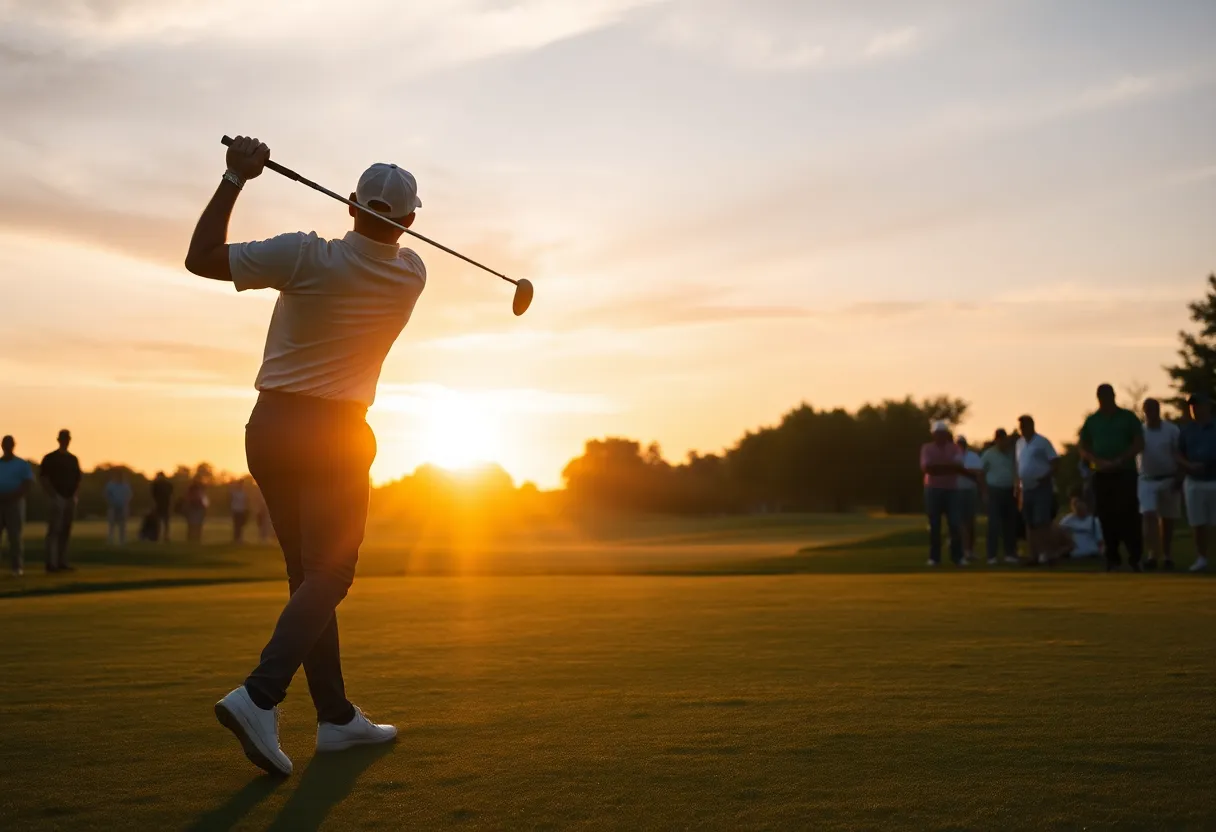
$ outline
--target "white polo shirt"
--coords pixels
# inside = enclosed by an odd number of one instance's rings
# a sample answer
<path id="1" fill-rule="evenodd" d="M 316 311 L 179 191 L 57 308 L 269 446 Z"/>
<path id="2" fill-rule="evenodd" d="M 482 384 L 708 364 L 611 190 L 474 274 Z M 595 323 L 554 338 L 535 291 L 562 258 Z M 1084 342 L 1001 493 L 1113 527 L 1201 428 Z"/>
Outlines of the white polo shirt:
<path id="1" fill-rule="evenodd" d="M 1172 422 L 1162 421 L 1160 425 L 1155 429 L 1145 424 L 1143 431 L 1144 449 L 1140 456 L 1139 463 L 1141 475 L 1150 479 L 1161 479 L 1171 477 L 1177 472 L 1177 462 L 1175 458 L 1179 442 L 1180 428 Z"/>
<path id="2" fill-rule="evenodd" d="M 1033 487 L 1041 483 L 1051 475 L 1051 463 L 1058 455 L 1052 443 L 1040 434 L 1036 433 L 1029 442 L 1024 438 L 1019 438 L 1016 445 L 1016 455 L 1018 476 L 1024 487 Z"/>
<path id="3" fill-rule="evenodd" d="M 271 390 L 372 405 L 384 358 L 408 320 L 426 283 L 425 265 L 414 251 L 397 245 L 379 243 L 350 230 L 341 240 L 326 240 L 313 233 L 288 233 L 262 241 L 229 245 L 229 260 L 233 283 L 238 291 L 272 288 L 280 292 L 268 329 L 262 365 L 255 384 L 257 390 Z"/>

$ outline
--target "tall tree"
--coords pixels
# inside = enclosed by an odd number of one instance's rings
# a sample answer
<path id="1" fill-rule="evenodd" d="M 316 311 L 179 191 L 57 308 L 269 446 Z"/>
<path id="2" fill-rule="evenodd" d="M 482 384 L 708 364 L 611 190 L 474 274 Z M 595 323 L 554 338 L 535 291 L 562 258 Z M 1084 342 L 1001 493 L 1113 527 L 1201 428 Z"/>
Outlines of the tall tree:
<path id="1" fill-rule="evenodd" d="M 1179 332 L 1182 345 L 1178 352 L 1180 364 L 1166 368 L 1179 395 L 1174 404 L 1182 403 L 1189 395 L 1196 393 L 1216 394 L 1216 273 L 1208 277 L 1206 295 L 1200 300 L 1189 304 L 1191 320 L 1198 326 L 1195 332 Z"/>

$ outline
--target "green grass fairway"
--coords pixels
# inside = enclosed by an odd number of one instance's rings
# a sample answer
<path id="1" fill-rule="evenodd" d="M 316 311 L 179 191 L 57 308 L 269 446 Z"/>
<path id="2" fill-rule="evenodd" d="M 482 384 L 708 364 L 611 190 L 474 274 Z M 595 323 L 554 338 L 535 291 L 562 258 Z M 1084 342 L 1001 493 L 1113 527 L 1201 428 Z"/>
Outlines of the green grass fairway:
<path id="1" fill-rule="evenodd" d="M 9 598 L 0 602 L 5 661 L 0 676 L 0 829 L 186 829 L 673 828 L 766 829 L 1216 828 L 1216 582 L 1177 576 L 977 573 L 728 575 L 724 576 L 509 576 L 362 578 L 341 609 L 348 689 L 368 712 L 403 728 L 392 749 L 312 758 L 313 718 L 302 678 L 285 704 L 284 745 L 297 767 L 283 783 L 258 774 L 212 717 L 211 704 L 244 676 L 271 626 L 286 590 L 271 582 Z"/>

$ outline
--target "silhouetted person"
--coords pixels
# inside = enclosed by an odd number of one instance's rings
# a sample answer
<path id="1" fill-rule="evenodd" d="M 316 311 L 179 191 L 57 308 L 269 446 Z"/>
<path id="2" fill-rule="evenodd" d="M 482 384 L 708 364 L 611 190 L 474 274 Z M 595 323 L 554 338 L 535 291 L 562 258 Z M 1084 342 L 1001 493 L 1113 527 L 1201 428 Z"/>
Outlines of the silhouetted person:
<path id="1" fill-rule="evenodd" d="M 187 488 L 184 503 L 184 513 L 187 526 L 187 542 L 194 543 L 201 543 L 206 514 L 209 503 L 205 485 L 200 478 L 195 477 Z"/>
<path id="2" fill-rule="evenodd" d="M 34 482 L 33 469 L 27 461 L 15 455 L 15 439 L 11 436 L 4 436 L 0 443 L 0 525 L 0 534 L 6 535 L 12 572 L 19 576 L 24 574 L 24 555 L 23 534 L 25 515 L 25 502 Z"/>
<path id="3" fill-rule="evenodd" d="M 384 357 L 404 327 L 426 282 L 421 258 L 397 244 L 402 232 L 353 207 L 354 229 L 340 239 L 322 240 L 315 234 L 291 233 L 260 242 L 227 245 L 228 219 L 245 180 L 260 175 L 270 151 L 255 139 L 236 137 L 227 153 L 227 172 L 197 224 L 186 260 L 187 269 L 201 276 L 233 282 L 237 290 L 278 289 L 256 386 L 261 393 L 245 429 L 248 467 L 264 497 L 285 556 L 291 595 L 253 673 L 215 706 L 217 717 L 239 737 L 248 757 L 269 772 L 288 775 L 293 767 L 279 745 L 276 709 L 298 669 L 303 666 L 318 717 L 317 750 L 325 751 L 393 740 L 396 728 L 370 722 L 346 697 L 340 657 L 336 610 L 352 583 L 368 511 L 370 467 L 376 454 L 376 440 L 364 417 L 374 397 Z M 364 172 L 351 199 L 408 227 L 419 203 L 414 176 L 394 165 L 376 164 Z"/>
<path id="4" fill-rule="evenodd" d="M 230 510 L 233 527 L 233 541 L 238 544 L 243 542 L 244 531 L 249 515 L 249 497 L 243 480 L 238 480 L 231 484 L 229 496 L 230 502 Z"/>
<path id="5" fill-rule="evenodd" d="M 998 429 L 995 434 L 994 443 L 981 454 L 981 463 L 983 467 L 988 518 L 987 551 L 989 565 L 997 565 L 1002 547 L 1006 563 L 1017 563 L 1018 515 L 1017 499 L 1015 494 L 1016 464 L 1013 441 L 1004 429 Z"/>
<path id="6" fill-rule="evenodd" d="M 1113 386 L 1103 383 L 1097 388 L 1098 410 L 1087 418 L 1080 432 L 1079 453 L 1093 469 L 1094 508 L 1105 535 L 1108 569 L 1117 569 L 1121 563 L 1120 544 L 1127 548 L 1129 563 L 1133 571 L 1141 572 L 1142 530 L 1138 496 L 1138 478 L 1136 459 L 1144 447 L 1142 426 L 1135 413 L 1117 405 Z"/>
<path id="7" fill-rule="evenodd" d="M 58 433 L 58 449 L 47 454 L 40 463 L 39 476 L 49 501 L 49 515 L 46 539 L 46 572 L 70 571 L 74 568 L 69 564 L 67 554 L 82 475 L 78 460 L 68 449 L 71 441 L 70 432 L 65 429 Z"/>
<path id="8" fill-rule="evenodd" d="M 959 436 L 956 441 L 962 453 L 961 462 L 964 472 L 958 477 L 956 497 L 959 503 L 959 516 L 964 552 L 963 558 L 967 562 L 973 562 L 976 542 L 976 528 L 983 485 L 982 481 L 983 469 L 981 457 L 969 445 L 965 437 Z"/>
<path id="9" fill-rule="evenodd" d="M 107 519 L 108 523 L 107 540 L 110 545 L 125 545 L 130 506 L 133 494 L 125 472 L 119 468 L 111 472 L 110 479 L 105 488 L 104 495 L 107 508 Z"/>
<path id="10" fill-rule="evenodd" d="M 1196 559 L 1189 571 L 1205 571 L 1208 566 L 1208 557 L 1216 522 L 1216 424 L 1213 420 L 1211 399 L 1205 394 L 1194 394 L 1188 399 L 1192 420 L 1181 427 L 1178 450 L 1178 461 L 1186 476 L 1184 487 L 1187 517 L 1195 538 Z"/>
<path id="11" fill-rule="evenodd" d="M 1139 490 L 1139 504 L 1143 522 L 1143 532 L 1149 555 L 1143 566 L 1147 569 L 1155 569 L 1159 561 L 1163 570 L 1173 570 L 1172 548 L 1175 524 L 1182 514 L 1181 484 L 1177 456 L 1180 431 L 1177 425 L 1162 419 L 1160 404 L 1156 399 L 1148 398 L 1143 405 L 1145 420 L 1143 434 L 1144 448 L 1140 457 Z"/>
<path id="12" fill-rule="evenodd" d="M 1019 438 L 1016 445 L 1017 472 L 1018 476 L 1017 487 L 1022 514 L 1025 523 L 1028 548 L 1029 564 L 1050 562 L 1052 554 L 1051 537 L 1056 508 L 1054 478 L 1060 460 L 1052 443 L 1045 437 L 1037 433 L 1033 417 L 1025 415 L 1019 418 Z"/>
<path id="13" fill-rule="evenodd" d="M 945 518 L 949 532 L 951 560 L 957 566 L 964 566 L 960 508 L 958 498 L 958 481 L 963 472 L 963 452 L 952 439 L 949 425 L 943 421 L 937 421 L 932 427 L 932 440 L 923 445 L 920 452 L 920 467 L 924 477 L 925 505 L 929 523 L 930 539 L 930 556 L 927 566 L 934 567 L 940 565 L 942 545 L 942 519 Z"/>
<path id="14" fill-rule="evenodd" d="M 156 475 L 150 487 L 153 504 L 153 512 L 157 518 L 160 525 L 159 531 L 164 542 L 169 542 L 169 529 L 174 489 L 173 483 L 161 470 Z"/>

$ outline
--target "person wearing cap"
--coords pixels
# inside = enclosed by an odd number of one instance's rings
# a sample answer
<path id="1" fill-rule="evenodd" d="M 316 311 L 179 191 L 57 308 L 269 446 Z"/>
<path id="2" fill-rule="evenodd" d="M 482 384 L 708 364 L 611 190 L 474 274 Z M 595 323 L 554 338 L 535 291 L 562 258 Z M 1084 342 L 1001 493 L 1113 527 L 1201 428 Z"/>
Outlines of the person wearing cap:
<path id="1" fill-rule="evenodd" d="M 1216 525 L 1216 424 L 1212 417 L 1212 403 L 1208 394 L 1196 393 L 1189 396 L 1188 403 L 1192 420 L 1181 427 L 1178 443 L 1177 461 L 1185 474 L 1184 491 L 1187 517 L 1194 534 L 1196 557 L 1190 571 L 1205 571 L 1208 566 L 1208 555 Z"/>
<path id="2" fill-rule="evenodd" d="M 1162 419 L 1160 402 L 1149 397 L 1143 404 L 1145 421 L 1143 429 L 1144 447 L 1139 460 L 1139 499 L 1144 538 L 1149 555 L 1144 564 L 1145 569 L 1156 569 L 1159 563 L 1164 572 L 1174 569 L 1172 554 L 1175 524 L 1182 515 L 1182 503 L 1177 456 L 1180 429 L 1176 424 Z"/>
<path id="3" fill-rule="evenodd" d="M 29 462 L 15 455 L 15 439 L 7 434 L 0 442 L 0 534 L 6 534 L 12 571 L 15 576 L 24 575 L 24 557 L 23 534 L 25 515 L 25 500 L 31 489 L 34 481 L 34 474 Z"/>
<path id="4" fill-rule="evenodd" d="M 951 558 L 954 565 L 965 565 L 959 506 L 957 498 L 958 479 L 963 475 L 963 452 L 952 439 L 949 424 L 939 420 L 932 425 L 932 439 L 922 446 L 920 453 L 920 465 L 924 480 L 925 505 L 929 523 L 930 539 L 930 555 L 927 566 L 934 567 L 940 566 L 942 545 L 942 517 L 946 519 L 949 532 Z"/>
<path id="5" fill-rule="evenodd" d="M 1143 541 L 1138 492 L 1139 480 L 1136 460 L 1144 447 L 1143 429 L 1138 416 L 1130 410 L 1117 406 L 1113 386 L 1103 383 L 1097 389 L 1098 409 L 1086 419 L 1080 431 L 1078 448 L 1081 457 L 1094 471 L 1092 480 L 1095 503 L 1095 513 L 1103 528 L 1106 545 L 1107 568 L 1113 570 L 1121 566 L 1120 543 L 1126 549 L 1131 570 L 1140 572 Z"/>
<path id="6" fill-rule="evenodd" d="M 71 440 L 70 432 L 65 429 L 58 433 L 58 449 L 44 456 L 39 467 L 39 478 L 49 501 L 49 513 L 46 537 L 45 568 L 48 573 L 74 570 L 68 561 L 67 552 L 73 524 L 78 490 L 83 477 L 77 457 L 68 451 Z"/>
<path id="7" fill-rule="evenodd" d="M 1016 445 L 1017 492 L 1025 524 L 1028 549 L 1028 564 L 1047 563 L 1051 560 L 1053 522 L 1056 513 L 1054 479 L 1059 463 L 1059 456 L 1050 440 L 1038 433 L 1033 416 L 1023 415 L 1019 420 L 1019 438 Z"/>
<path id="8" fill-rule="evenodd" d="M 977 519 L 983 490 L 985 486 L 983 478 L 983 465 L 980 455 L 970 447 L 966 438 L 960 435 L 955 441 L 962 453 L 961 462 L 963 471 L 957 480 L 956 498 L 959 505 L 959 523 L 964 551 L 963 560 L 969 563 L 974 562 L 974 555 Z"/>
<path id="9" fill-rule="evenodd" d="M 340 238 L 326 240 L 315 233 L 288 233 L 257 242 L 227 244 L 229 216 L 244 185 L 261 174 L 270 154 L 266 145 L 253 138 L 237 137 L 226 152 L 227 170 L 197 224 L 184 262 L 189 272 L 232 283 L 238 292 L 271 288 L 278 293 L 256 382 L 259 396 L 245 430 L 248 468 L 262 494 L 286 560 L 290 597 L 255 668 L 241 685 L 215 704 L 217 719 L 236 734 L 250 760 L 270 773 L 288 775 L 293 766 L 279 744 L 277 712 L 299 667 L 303 667 L 317 715 L 317 750 L 322 752 L 391 741 L 397 729 L 371 722 L 347 699 L 341 665 L 336 610 L 352 583 L 368 510 L 369 470 L 376 453 L 376 440 L 364 416 L 373 402 L 384 358 L 411 316 L 426 281 L 425 265 L 415 252 L 398 244 L 402 231 L 352 207 L 353 228 Z M 408 228 L 421 204 L 414 175 L 394 164 L 373 164 L 360 177 L 351 199 Z"/>
<path id="10" fill-rule="evenodd" d="M 987 552 L 989 565 L 998 565 L 1000 550 L 1003 548 L 1006 563 L 1017 563 L 1017 539 L 1018 511 L 1015 493 L 1016 467 L 1013 442 L 1004 428 L 995 432 L 993 444 L 981 454 L 988 519 Z"/>

